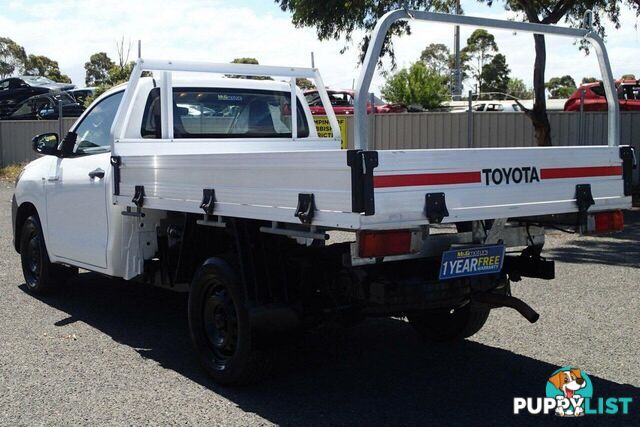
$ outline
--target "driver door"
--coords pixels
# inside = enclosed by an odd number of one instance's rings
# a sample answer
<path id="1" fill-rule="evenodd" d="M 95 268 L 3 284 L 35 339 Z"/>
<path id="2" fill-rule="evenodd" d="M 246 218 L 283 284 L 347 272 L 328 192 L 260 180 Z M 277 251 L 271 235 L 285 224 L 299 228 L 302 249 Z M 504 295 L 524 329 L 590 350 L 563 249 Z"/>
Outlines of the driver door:
<path id="1" fill-rule="evenodd" d="M 108 208 L 110 204 L 110 129 L 124 92 L 118 92 L 102 100 L 91 109 L 73 130 L 77 136 L 73 152 L 73 156 L 59 159 L 53 164 L 46 182 L 47 224 L 47 244 L 49 251 L 57 257 L 68 261 L 72 264 L 82 264 L 103 268 L 107 268 L 108 216 Z"/>

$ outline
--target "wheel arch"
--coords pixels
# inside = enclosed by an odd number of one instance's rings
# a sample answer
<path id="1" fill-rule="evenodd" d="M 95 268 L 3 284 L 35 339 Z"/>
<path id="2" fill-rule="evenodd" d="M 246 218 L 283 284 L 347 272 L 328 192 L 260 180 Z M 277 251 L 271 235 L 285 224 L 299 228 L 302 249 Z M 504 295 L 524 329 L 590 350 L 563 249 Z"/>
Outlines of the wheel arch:
<path id="1" fill-rule="evenodd" d="M 201 267 L 206 266 L 210 266 L 215 268 L 223 274 L 229 279 L 234 281 L 238 281 L 238 275 L 234 268 L 224 259 L 220 257 L 209 257 L 202 263 Z"/>
<path id="2" fill-rule="evenodd" d="M 26 220 L 30 216 L 35 215 L 39 217 L 37 209 L 33 203 L 29 202 L 24 202 L 17 207 L 15 216 L 14 229 L 14 237 L 13 241 L 15 250 L 20 254 L 20 237 L 23 226 Z"/>

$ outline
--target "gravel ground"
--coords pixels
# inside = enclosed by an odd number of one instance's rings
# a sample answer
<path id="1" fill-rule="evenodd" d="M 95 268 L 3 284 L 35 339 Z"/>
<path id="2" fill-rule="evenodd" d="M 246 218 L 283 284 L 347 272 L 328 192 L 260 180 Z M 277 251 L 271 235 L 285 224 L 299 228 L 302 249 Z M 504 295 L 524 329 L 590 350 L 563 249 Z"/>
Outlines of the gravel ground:
<path id="1" fill-rule="evenodd" d="M 554 233 L 548 240 L 546 255 L 557 260 L 557 280 L 549 282 L 527 279 L 513 285 L 513 292 L 538 310 L 542 317 L 534 326 L 509 309 L 494 310 L 485 328 L 470 340 L 454 345 L 429 346 L 422 343 L 406 322 L 392 319 L 371 320 L 347 330 L 322 329 L 308 334 L 281 359 L 275 377 L 258 385 L 227 389 L 212 383 L 201 371 L 189 345 L 185 295 L 84 273 L 53 296 L 35 297 L 25 293 L 18 255 L 11 247 L 10 214 L 11 184 L 0 183 L 0 425 L 148 425 L 186 424 L 209 425 L 283 425 L 370 424 L 413 425 L 431 421 L 441 425 L 465 423 L 476 425 L 525 424 L 555 421 L 552 417 L 512 417 L 513 396 L 543 396 L 547 378 L 558 367 L 572 364 L 590 373 L 597 396 L 633 396 L 632 414 L 624 419 L 589 416 L 581 421 L 640 425 L 640 371 L 637 364 L 640 351 L 640 210 L 627 214 L 628 228 L 622 233 L 610 237 L 582 238 Z"/>

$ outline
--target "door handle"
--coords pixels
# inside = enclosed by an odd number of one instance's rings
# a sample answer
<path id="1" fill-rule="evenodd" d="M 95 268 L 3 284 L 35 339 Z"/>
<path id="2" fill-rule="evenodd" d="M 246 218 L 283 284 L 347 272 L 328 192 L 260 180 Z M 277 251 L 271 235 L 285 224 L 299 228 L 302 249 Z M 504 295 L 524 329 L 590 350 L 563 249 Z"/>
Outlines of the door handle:
<path id="1" fill-rule="evenodd" d="M 88 173 L 88 175 L 91 179 L 95 179 L 96 177 L 100 179 L 103 179 L 105 175 L 105 171 L 99 168 L 96 169 Z"/>

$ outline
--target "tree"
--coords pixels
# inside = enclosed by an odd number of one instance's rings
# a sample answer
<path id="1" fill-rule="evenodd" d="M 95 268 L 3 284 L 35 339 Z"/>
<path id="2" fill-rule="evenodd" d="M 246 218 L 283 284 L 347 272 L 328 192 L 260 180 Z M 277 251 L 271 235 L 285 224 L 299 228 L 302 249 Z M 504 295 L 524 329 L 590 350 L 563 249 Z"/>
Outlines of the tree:
<path id="1" fill-rule="evenodd" d="M 302 90 L 306 90 L 315 89 L 316 87 L 312 81 L 306 78 L 297 78 L 296 82 L 297 86 L 301 88 Z"/>
<path id="2" fill-rule="evenodd" d="M 320 40 L 344 38 L 349 43 L 353 32 L 364 30 L 365 36 L 360 44 L 361 52 L 366 51 L 371 31 L 380 17 L 390 10 L 403 8 L 451 13 L 455 11 L 457 1 L 449 0 L 381 0 L 347 1 L 287 0 L 274 0 L 280 5 L 281 9 L 292 13 L 292 22 L 298 27 L 315 27 Z M 616 26 L 620 26 L 620 16 L 625 13 L 624 6 L 630 9 L 640 17 L 640 0 L 503 0 L 504 7 L 508 10 L 517 12 L 525 21 L 542 24 L 555 24 L 564 18 L 571 26 L 579 26 L 586 10 L 590 9 L 594 11 L 593 20 L 596 30 L 601 36 L 605 36 L 603 24 L 606 16 Z M 546 61 L 546 48 L 544 35 L 534 34 L 535 50 L 534 75 L 533 81 L 535 97 L 533 110 L 524 109 L 533 124 L 538 145 L 551 145 L 549 121 L 546 112 L 545 75 Z M 392 26 L 385 40 L 381 54 L 389 56 L 394 65 L 394 55 L 391 38 L 411 32 L 408 22 L 399 22 Z M 490 6 L 498 0 L 477 0 Z"/>
<path id="3" fill-rule="evenodd" d="M 359 45 L 360 49 L 360 60 L 362 60 L 368 46 L 370 34 L 379 18 L 391 10 L 406 8 L 411 9 L 427 9 L 438 12 L 453 13 L 456 9 L 457 0 L 382 0 L 348 1 L 287 0 L 275 0 L 283 12 L 292 12 L 292 22 L 297 27 L 315 27 L 319 41 L 331 39 L 339 40 L 343 37 L 347 44 L 351 42 L 353 32 L 363 30 L 366 34 Z M 395 55 L 391 41 L 392 37 L 410 33 L 411 29 L 409 23 L 405 21 L 393 23 L 388 33 L 382 48 L 381 55 L 389 57 L 394 68 L 395 66 Z M 348 44 L 340 52 L 344 53 L 348 48 Z"/>
<path id="4" fill-rule="evenodd" d="M 594 83 L 598 81 L 599 80 L 594 77 L 583 77 L 581 83 L 584 84 L 590 83 Z"/>
<path id="5" fill-rule="evenodd" d="M 446 45 L 440 43 L 436 44 L 433 43 L 426 46 L 421 53 L 420 60 L 428 67 L 440 74 L 449 74 L 449 62 L 450 52 Z"/>
<path id="6" fill-rule="evenodd" d="M 626 6 L 635 12 L 636 16 L 640 16 L 640 0 L 503 0 L 505 9 L 520 13 L 524 20 L 532 23 L 545 24 L 556 24 L 563 19 L 573 26 L 579 26 L 586 11 L 593 10 L 593 23 L 596 31 L 604 38 L 605 34 L 603 23 L 606 16 L 617 28 L 620 24 L 620 17 L 623 12 L 621 7 Z M 550 132 L 550 125 L 546 111 L 545 77 L 546 59 L 546 44 L 544 35 L 534 34 L 535 55 L 533 79 L 534 91 L 535 96 L 533 110 L 524 109 L 528 117 L 532 120 L 538 145 L 545 146 L 551 145 Z M 478 0 L 491 6 L 495 0 Z"/>
<path id="7" fill-rule="evenodd" d="M 135 62 L 131 61 L 122 65 L 115 65 L 109 70 L 108 75 L 108 79 L 106 83 L 110 86 L 113 86 L 118 84 L 123 83 L 128 81 L 135 65 Z"/>
<path id="8" fill-rule="evenodd" d="M 246 64 L 259 65 L 259 61 L 255 58 L 251 57 L 242 57 L 233 59 L 230 63 L 241 64 Z M 272 78 L 267 76 L 257 76 L 235 75 L 226 75 L 226 77 L 231 78 L 249 79 L 258 80 L 272 80 Z"/>
<path id="9" fill-rule="evenodd" d="M 516 78 L 511 78 L 507 85 L 507 94 L 518 99 L 531 99 L 533 96 L 533 92 L 529 89 L 526 86 L 522 79 Z"/>
<path id="10" fill-rule="evenodd" d="M 546 83 L 546 87 L 549 91 L 552 99 L 561 99 L 570 97 L 574 93 L 577 88 L 574 80 L 570 75 L 566 75 L 561 77 L 555 77 L 551 79 Z"/>
<path id="11" fill-rule="evenodd" d="M 439 73 L 448 76 L 449 79 L 448 84 L 450 88 L 453 86 L 454 82 L 452 81 L 455 68 L 455 57 L 444 44 L 429 44 L 423 50 L 421 54 L 420 59 L 426 66 L 435 70 Z M 469 66 L 468 67 L 469 58 L 466 52 L 461 51 L 460 64 L 461 80 L 463 81 L 468 78 Z"/>
<path id="12" fill-rule="evenodd" d="M 21 73 L 24 69 L 24 65 L 27 59 L 27 58 L 24 48 L 8 38 L 0 37 L 0 78 L 5 78 L 12 75 L 15 72 Z"/>
<path id="13" fill-rule="evenodd" d="M 496 54 L 489 63 L 483 66 L 480 76 L 481 82 L 482 80 L 481 92 L 496 92 L 504 94 L 508 93 L 509 76 L 510 70 L 506 63 L 506 59 L 504 55 L 500 54 Z"/>
<path id="14" fill-rule="evenodd" d="M 88 86 L 99 86 L 107 83 L 110 69 L 116 65 L 105 52 L 99 52 L 92 55 L 89 60 L 84 66 L 86 72 L 85 75 L 85 84 Z"/>
<path id="15" fill-rule="evenodd" d="M 25 74 L 29 75 L 44 76 L 56 82 L 67 83 L 71 83 L 71 79 L 66 75 L 61 73 L 58 62 L 43 55 L 37 55 L 29 54 L 25 63 Z"/>
<path id="16" fill-rule="evenodd" d="M 468 58 L 470 62 L 470 68 L 472 72 L 472 76 L 476 79 L 477 83 L 478 95 L 482 92 L 483 82 L 482 74 L 485 66 L 493 58 L 493 54 L 498 52 L 498 48 L 495 42 L 495 37 L 490 33 L 483 29 L 476 29 L 467 40 L 467 46 L 462 50 Z"/>
<path id="17" fill-rule="evenodd" d="M 620 78 L 623 80 L 636 80 L 636 78 L 634 74 L 625 74 Z"/>
<path id="18" fill-rule="evenodd" d="M 381 90 L 382 95 L 387 101 L 401 103 L 408 105 L 418 105 L 424 108 L 429 109 L 439 107 L 447 98 L 448 94 L 448 90 L 446 86 L 447 77 L 437 73 L 434 69 L 428 68 L 421 62 L 416 62 L 408 69 L 402 69 L 388 78 Z"/>

